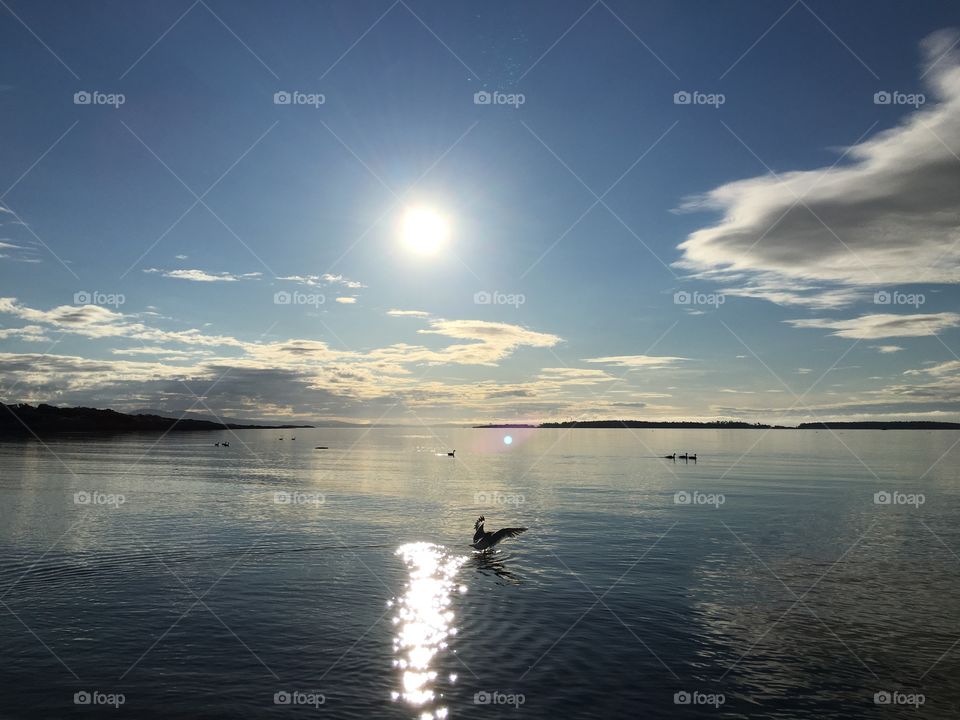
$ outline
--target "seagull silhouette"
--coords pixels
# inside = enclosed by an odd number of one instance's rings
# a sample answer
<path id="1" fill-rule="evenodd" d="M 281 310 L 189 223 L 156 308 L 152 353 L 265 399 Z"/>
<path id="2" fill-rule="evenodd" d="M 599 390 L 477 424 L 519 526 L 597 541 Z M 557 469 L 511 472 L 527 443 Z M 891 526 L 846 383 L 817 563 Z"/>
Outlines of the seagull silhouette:
<path id="1" fill-rule="evenodd" d="M 491 548 L 502 540 L 506 538 L 514 537 L 526 531 L 526 527 L 514 528 L 503 528 L 495 532 L 489 532 L 485 531 L 484 526 L 485 518 L 481 515 L 475 523 L 475 532 L 472 545 L 475 549 L 483 551 Z"/>

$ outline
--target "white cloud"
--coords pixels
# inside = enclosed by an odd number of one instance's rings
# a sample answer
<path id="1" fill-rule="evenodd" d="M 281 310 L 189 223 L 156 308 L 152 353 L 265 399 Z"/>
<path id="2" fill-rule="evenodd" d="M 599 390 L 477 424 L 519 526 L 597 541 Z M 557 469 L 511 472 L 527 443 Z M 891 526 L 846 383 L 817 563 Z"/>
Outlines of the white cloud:
<path id="1" fill-rule="evenodd" d="M 335 302 L 343 304 L 357 304 L 357 298 L 353 297 L 341 296 L 335 298 Z"/>
<path id="2" fill-rule="evenodd" d="M 960 253 L 957 216 L 960 211 L 960 162 L 954 154 L 960 146 L 960 53 L 954 33 L 943 31 L 930 35 L 923 44 L 931 96 L 926 105 L 895 126 L 851 147 L 845 159 L 835 167 L 782 173 L 778 178 L 767 174 L 722 185 L 686 203 L 684 208 L 718 210 L 724 214 L 720 222 L 692 233 L 679 247 L 683 254 L 677 265 L 701 276 L 728 280 L 737 286 L 722 292 L 764 298 L 779 303 L 824 307 L 845 305 L 857 298 L 857 288 L 903 285 L 920 282 L 957 283 Z"/>
<path id="3" fill-rule="evenodd" d="M 429 313 L 424 311 L 392 309 L 387 311 L 387 315 L 395 317 L 413 317 L 424 318 L 429 317 Z"/>
<path id="4" fill-rule="evenodd" d="M 466 345 L 452 345 L 446 348 L 436 360 L 461 364 L 493 365 L 511 354 L 519 347 L 523 346 L 544 348 L 552 347 L 561 342 L 561 338 L 555 335 L 533 331 L 516 325 L 505 323 L 475 320 L 454 320 L 434 319 L 429 322 L 429 329 L 420 329 L 417 333 L 440 335 L 456 339 L 477 341 Z"/>
<path id="5" fill-rule="evenodd" d="M 500 405 L 516 409 L 518 402 L 532 411 L 556 412 L 568 406 L 569 399 L 559 397 L 565 385 L 599 381 L 603 371 L 552 369 L 550 376 L 515 385 L 448 377 L 445 381 L 427 381 L 411 370 L 415 366 L 495 365 L 521 347 L 548 347 L 560 342 L 560 337 L 509 324 L 479 321 L 431 320 L 427 333 L 441 339 L 439 348 L 400 343 L 359 352 L 331 348 L 322 341 L 294 338 L 275 342 L 249 341 L 223 335 L 208 335 L 196 329 L 166 330 L 146 325 L 154 319 L 95 306 L 61 306 L 46 310 L 23 306 L 14 298 L 0 298 L 0 313 L 29 322 L 24 327 L 0 329 L 0 338 L 36 339 L 50 330 L 98 341 L 95 353 L 115 356 L 106 360 L 50 355 L 40 362 L 34 354 L 8 354 L 0 358 L 0 382 L 18 383 L 18 401 L 47 401 L 124 408 L 165 407 L 164 398 L 179 398 L 189 405 L 192 397 L 182 381 L 197 382 L 196 392 L 206 395 L 212 378 L 224 377 L 209 400 L 222 412 L 262 416 L 266 407 L 277 411 L 273 414 L 308 418 L 312 411 L 328 416 L 361 412 L 375 416 L 391 408 L 440 408 L 446 413 L 495 412 Z M 126 347 L 132 340 L 142 344 Z"/>
<path id="6" fill-rule="evenodd" d="M 367 286 L 357 281 L 351 280 L 346 278 L 342 275 L 335 275 L 328 273 L 326 273 L 321 276 L 322 281 L 332 285 L 338 284 L 351 289 L 359 289 Z"/>
<path id="7" fill-rule="evenodd" d="M 603 370 L 566 367 L 562 368 L 543 368 L 537 379 L 549 383 L 568 385 L 590 385 L 602 382 L 614 381 L 618 379 Z"/>
<path id="8" fill-rule="evenodd" d="M 44 334 L 44 328 L 34 325 L 29 325 L 18 328 L 12 328 L 0 329 L 0 339 L 18 339 L 27 342 L 51 342 L 50 338 Z"/>
<path id="9" fill-rule="evenodd" d="M 160 330 L 150 327 L 131 316 L 102 306 L 90 305 L 63 305 L 44 311 L 22 305 L 14 298 L 0 298 L 0 314 L 8 314 L 35 324 L 48 326 L 62 333 L 92 338 L 125 337 L 145 342 L 169 342 L 188 345 L 241 347 L 244 343 L 228 336 L 205 335 L 194 329 L 175 331 Z"/>
<path id="10" fill-rule="evenodd" d="M 833 330 L 831 334 L 840 337 L 858 339 L 878 339 L 894 337 L 917 337 L 934 335 L 943 330 L 960 325 L 960 314 L 948 312 L 941 313 L 904 315 L 892 314 L 871 314 L 845 320 L 818 318 L 784 321 L 797 328 L 819 328 Z"/>
<path id="11" fill-rule="evenodd" d="M 212 273 L 198 269 L 182 269 L 166 271 L 155 268 L 149 268 L 142 271 L 146 273 L 159 273 L 164 277 L 199 282 L 234 282 L 246 279 L 252 279 L 261 277 L 263 273 L 257 272 L 247 273 L 238 275 L 227 272 Z"/>
<path id="12" fill-rule="evenodd" d="M 874 349 L 883 354 L 890 354 L 902 351 L 905 348 L 895 345 L 879 345 L 875 346 L 870 346 Z"/>
<path id="13" fill-rule="evenodd" d="M 167 348 L 160 346 L 141 346 L 121 349 L 115 348 L 111 350 L 111 354 L 121 356 L 147 356 L 164 357 L 170 359 L 195 359 L 201 357 L 213 356 L 213 352 L 208 350 L 179 350 Z"/>
<path id="14" fill-rule="evenodd" d="M 320 280 L 320 276 L 304 275 L 291 275 L 289 276 L 280 276 L 276 278 L 279 280 L 296 282 L 304 285 L 313 286 L 318 285 Z"/>
<path id="15" fill-rule="evenodd" d="M 626 356 L 611 356 L 585 359 L 584 362 L 616 365 L 622 367 L 655 369 L 669 367 L 681 362 L 688 360 L 688 358 L 668 356 L 630 355 Z"/>
<path id="16" fill-rule="evenodd" d="M 328 273 L 320 275 L 297 275 L 283 276 L 276 278 L 279 280 L 289 281 L 312 287 L 322 285 L 339 285 L 345 288 L 352 289 L 360 289 L 366 287 L 363 283 L 346 278 L 342 275 L 336 275 Z"/>

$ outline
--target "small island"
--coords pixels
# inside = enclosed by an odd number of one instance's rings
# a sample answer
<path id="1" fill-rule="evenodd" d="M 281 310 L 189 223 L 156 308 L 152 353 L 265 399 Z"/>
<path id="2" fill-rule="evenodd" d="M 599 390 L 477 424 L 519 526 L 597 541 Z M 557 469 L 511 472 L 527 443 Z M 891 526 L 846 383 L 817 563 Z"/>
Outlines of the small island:
<path id="1" fill-rule="evenodd" d="M 125 414 L 113 410 L 82 407 L 57 407 L 45 404 L 34 406 L 27 404 L 2 405 L 3 409 L 0 413 L 0 436 L 12 436 L 23 437 L 75 433 L 91 433 L 108 434 L 138 432 L 198 431 L 252 429 L 312 428 L 312 425 L 295 425 L 291 424 L 275 425 L 224 423 L 188 418 L 171 418 L 149 414 Z"/>
<path id="2" fill-rule="evenodd" d="M 818 430 L 851 429 L 886 430 L 960 430 L 960 423 L 940 421 L 836 421 L 809 423 L 802 423 L 796 426 L 774 425 L 731 420 L 711 421 L 652 421 L 630 420 L 585 420 L 579 421 L 547 422 L 536 424 L 511 423 L 476 425 L 473 429 L 514 429 L 518 428 L 539 429 L 558 429 L 577 428 L 610 429 L 624 428 L 639 429 L 707 429 Z"/>

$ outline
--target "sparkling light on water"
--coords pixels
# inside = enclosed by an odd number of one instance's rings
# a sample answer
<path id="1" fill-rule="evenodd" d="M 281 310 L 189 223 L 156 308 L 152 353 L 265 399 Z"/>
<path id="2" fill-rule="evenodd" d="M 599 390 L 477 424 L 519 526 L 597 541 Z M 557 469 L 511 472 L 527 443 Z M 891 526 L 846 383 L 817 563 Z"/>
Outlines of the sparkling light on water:
<path id="1" fill-rule="evenodd" d="M 506 435 L 503 439 L 504 444 L 508 445 L 512 445 L 513 440 L 512 436 L 508 435 Z"/>
<path id="2" fill-rule="evenodd" d="M 443 546 L 423 542 L 406 544 L 398 548 L 396 553 L 402 557 L 408 569 L 409 578 L 404 595 L 389 604 L 398 608 L 392 622 L 396 627 L 394 642 L 395 665 L 401 672 L 399 690 L 392 693 L 393 700 L 401 699 L 421 711 L 420 720 L 438 720 L 447 717 L 447 708 L 439 705 L 443 697 L 433 690 L 437 672 L 432 667 L 432 662 L 437 653 L 448 646 L 447 638 L 457 633 L 454 623 L 454 614 L 450 609 L 453 592 L 466 592 L 466 587 L 455 582 L 455 576 L 467 558 L 450 555 Z"/>

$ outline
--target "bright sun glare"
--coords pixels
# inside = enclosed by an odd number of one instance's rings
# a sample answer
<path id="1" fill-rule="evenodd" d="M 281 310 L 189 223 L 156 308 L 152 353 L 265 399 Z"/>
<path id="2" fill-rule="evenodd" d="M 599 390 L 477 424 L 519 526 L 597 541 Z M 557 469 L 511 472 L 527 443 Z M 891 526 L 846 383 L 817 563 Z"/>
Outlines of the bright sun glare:
<path id="1" fill-rule="evenodd" d="M 403 244 L 411 251 L 424 255 L 432 255 L 438 252 L 447 241 L 450 233 L 449 223 L 444 216 L 432 208 L 420 206 L 408 208 L 403 216 L 401 236 Z"/>

